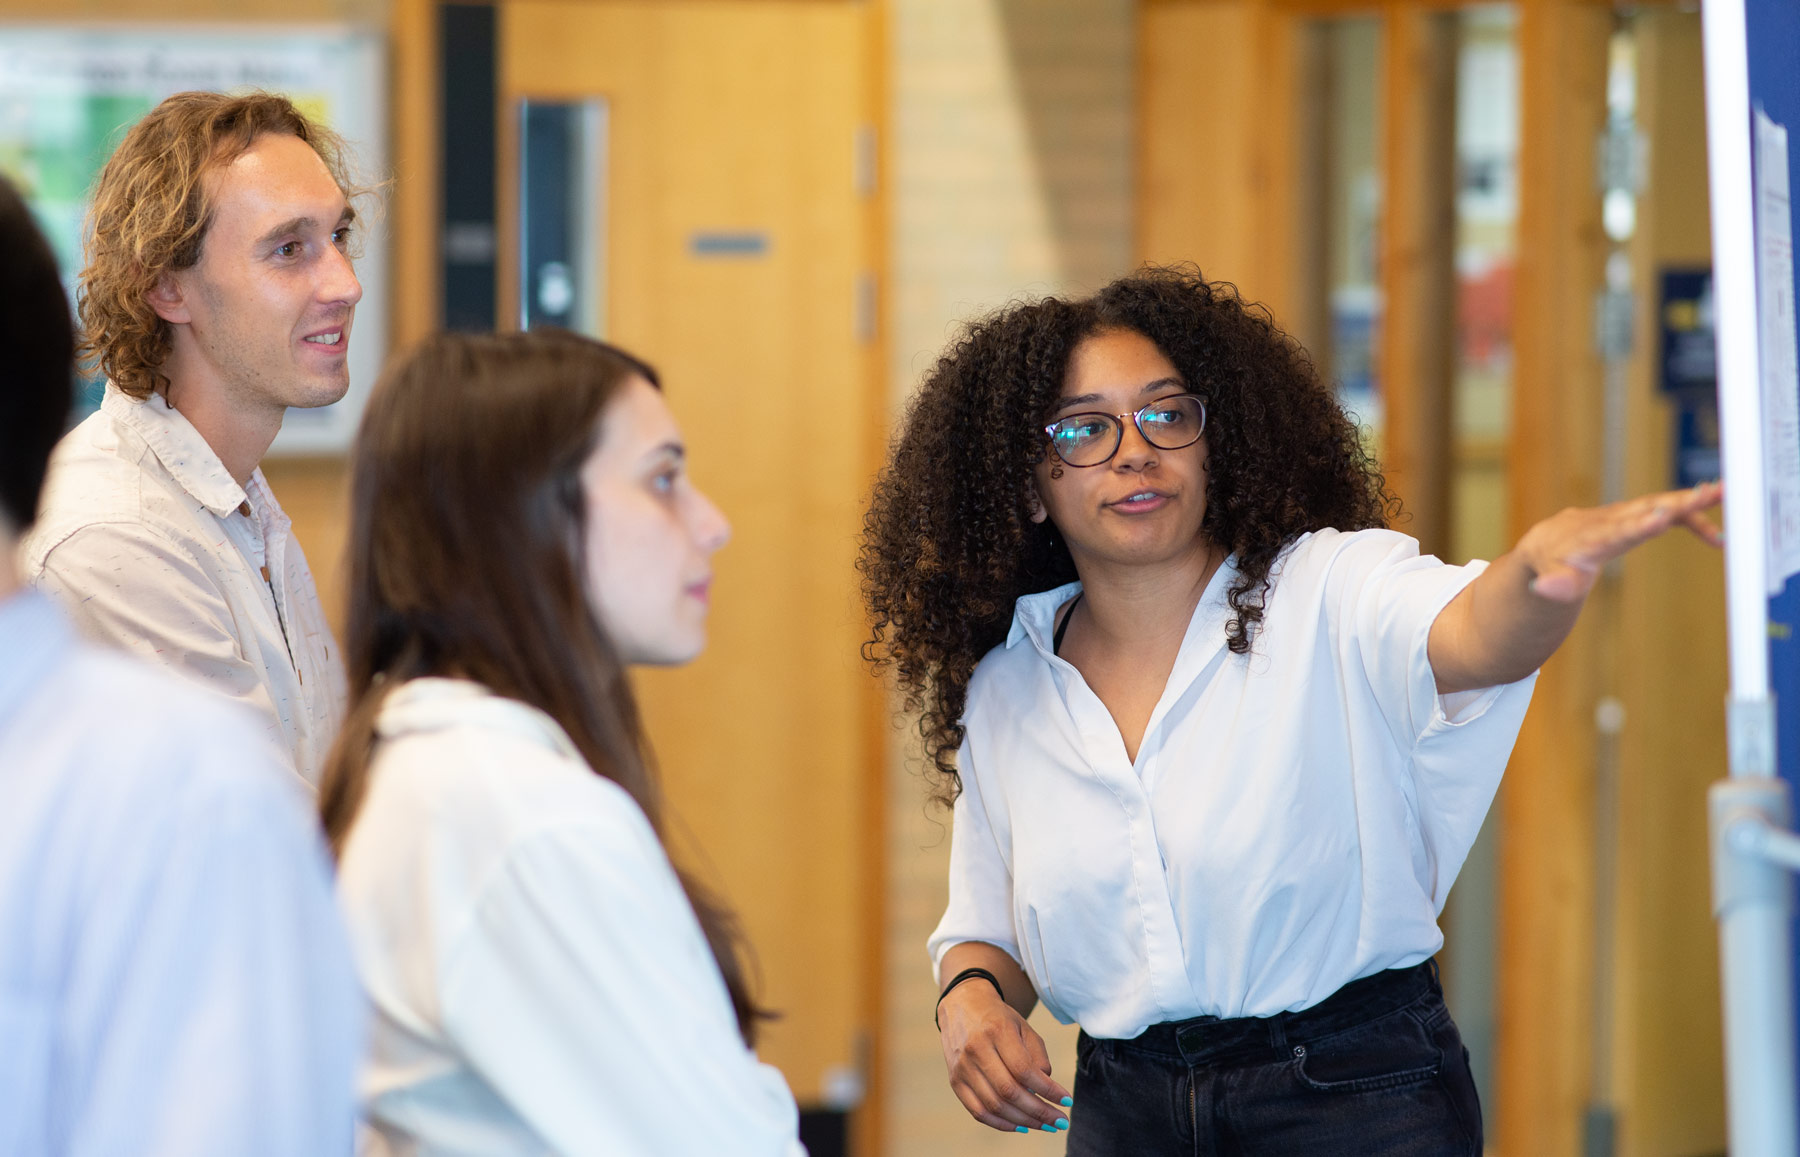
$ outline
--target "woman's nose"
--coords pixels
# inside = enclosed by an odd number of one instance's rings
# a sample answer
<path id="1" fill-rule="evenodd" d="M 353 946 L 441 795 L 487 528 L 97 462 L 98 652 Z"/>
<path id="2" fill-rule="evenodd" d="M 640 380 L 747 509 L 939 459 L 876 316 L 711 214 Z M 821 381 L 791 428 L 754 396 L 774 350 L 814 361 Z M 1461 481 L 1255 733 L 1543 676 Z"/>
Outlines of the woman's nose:
<path id="1" fill-rule="evenodd" d="M 1113 458 L 1114 467 L 1141 468 L 1155 462 L 1158 450 L 1146 439 L 1134 420 L 1127 419 L 1123 422 L 1120 445 Z"/>
<path id="2" fill-rule="evenodd" d="M 731 534 L 730 524 L 723 512 L 702 492 L 696 490 L 695 540 L 708 554 L 717 551 L 729 541 Z"/>

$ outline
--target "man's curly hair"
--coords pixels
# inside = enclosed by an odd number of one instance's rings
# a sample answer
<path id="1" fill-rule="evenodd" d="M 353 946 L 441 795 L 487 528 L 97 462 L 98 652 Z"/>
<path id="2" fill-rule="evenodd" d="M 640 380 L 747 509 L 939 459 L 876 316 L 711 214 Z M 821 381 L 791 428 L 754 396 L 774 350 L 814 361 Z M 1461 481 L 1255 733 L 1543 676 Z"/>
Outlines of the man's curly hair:
<path id="1" fill-rule="evenodd" d="M 1017 599 L 1076 579 L 1072 556 L 1051 522 L 1033 523 L 1032 469 L 1048 451 L 1043 429 L 1061 392 L 1070 355 L 1086 336 L 1118 328 L 1149 337 L 1206 404 L 1209 460 L 1203 533 L 1236 556 L 1238 575 L 1229 592 L 1228 648 L 1245 655 L 1261 622 L 1271 568 L 1283 548 L 1309 530 L 1382 528 L 1398 507 L 1356 429 L 1299 345 L 1276 325 L 1265 308 L 1244 302 L 1234 287 L 1186 267 L 1147 267 L 1084 300 L 1047 299 L 1011 306 L 973 323 L 937 363 L 911 404 L 867 512 L 859 565 L 873 626 L 864 657 L 896 673 L 908 711 L 918 711 L 928 761 L 941 775 L 938 797 L 950 803 L 961 790 L 956 765 L 968 685 L 979 659 L 1006 639 Z"/>
<path id="2" fill-rule="evenodd" d="M 257 90 L 234 95 L 196 91 L 171 95 L 131 128 L 103 168 L 95 186 L 88 224 L 86 263 L 79 280 L 78 309 L 82 325 L 81 352 L 123 393 L 142 402 L 167 380 L 160 368 L 171 350 L 172 328 L 152 309 L 147 296 L 164 276 L 196 265 L 213 216 L 205 176 L 237 159 L 264 134 L 291 134 L 314 148 L 349 201 L 366 193 L 349 179 L 345 142 L 281 95 Z"/>

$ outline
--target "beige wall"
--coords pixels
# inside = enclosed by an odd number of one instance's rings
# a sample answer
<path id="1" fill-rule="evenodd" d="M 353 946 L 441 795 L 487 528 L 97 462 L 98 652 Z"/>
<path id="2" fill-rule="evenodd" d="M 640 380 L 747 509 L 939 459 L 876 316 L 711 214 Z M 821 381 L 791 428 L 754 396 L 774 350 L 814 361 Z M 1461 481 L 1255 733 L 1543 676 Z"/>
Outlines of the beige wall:
<path id="1" fill-rule="evenodd" d="M 896 407 L 910 394 L 963 321 L 1023 295 L 1090 291 L 1131 268 L 1134 6 L 1131 0 L 889 0 L 888 54 L 890 82 L 890 386 Z M 953 1157 L 1061 1145 L 1047 1137 L 1024 1141 L 971 1120 L 949 1089 L 930 1009 L 937 993 L 923 946 L 945 903 L 949 816 L 927 805 L 917 752 L 896 723 L 888 789 L 887 1072 L 885 1151 L 893 1157 Z M 1064 1082 L 1072 1081 L 1074 1029 L 1059 1026 L 1040 1009 L 1032 1022 L 1049 1040 L 1054 1070 Z"/>

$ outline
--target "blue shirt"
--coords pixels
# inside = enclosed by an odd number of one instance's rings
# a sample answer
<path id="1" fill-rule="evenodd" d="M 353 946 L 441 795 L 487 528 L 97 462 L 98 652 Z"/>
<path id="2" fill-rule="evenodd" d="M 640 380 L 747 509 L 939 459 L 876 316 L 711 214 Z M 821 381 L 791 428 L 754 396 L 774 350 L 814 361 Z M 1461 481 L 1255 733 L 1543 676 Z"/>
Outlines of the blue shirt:
<path id="1" fill-rule="evenodd" d="M 350 1153 L 354 1134 L 354 1074 L 362 1042 L 363 1007 L 332 893 L 328 861 L 301 789 L 253 717 L 219 697 L 80 641 L 46 598 L 28 593 L 0 601 L 0 1155 L 312 1156 Z"/>

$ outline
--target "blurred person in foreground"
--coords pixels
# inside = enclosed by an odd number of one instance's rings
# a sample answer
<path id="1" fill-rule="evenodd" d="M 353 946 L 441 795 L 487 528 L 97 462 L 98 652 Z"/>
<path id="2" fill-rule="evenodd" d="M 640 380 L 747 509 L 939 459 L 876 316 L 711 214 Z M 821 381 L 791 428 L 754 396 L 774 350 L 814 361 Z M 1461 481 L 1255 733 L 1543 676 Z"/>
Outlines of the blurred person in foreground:
<path id="1" fill-rule="evenodd" d="M 1007 308 L 971 326 L 936 365 L 913 403 L 868 515 L 863 564 L 875 626 L 873 656 L 895 666 L 954 805 L 948 906 L 929 944 L 941 988 L 937 1014 L 952 1088 L 975 1119 L 1000 1130 L 1068 1129 L 1068 1154 L 1480 1154 L 1483 1136 L 1476 1089 L 1431 958 L 1444 942 L 1436 920 L 1493 798 L 1541 666 L 1565 639 L 1605 563 L 1679 524 L 1717 543 L 1701 512 L 1720 500 L 1716 484 L 1557 514 L 1538 523 L 1495 562 L 1447 566 L 1386 525 L 1395 506 L 1355 427 L 1301 349 L 1261 310 L 1191 269 L 1150 268 L 1080 300 L 1048 299 Z M 1024 1020 L 1040 999 L 1060 1021 L 1081 1025 L 1072 1091 L 1052 1078 L 1042 1039 Z"/>
<path id="2" fill-rule="evenodd" d="M 304 795 L 250 713 L 137 661 L 82 641 L 52 601 L 23 587 L 14 561 L 19 533 L 32 524 L 45 465 L 71 405 L 73 337 L 69 311 L 49 251 L 13 187 L 0 180 L 0 343 L 9 351 L 0 430 L 0 1153 L 30 1157 L 133 1154 L 154 1157 L 309 1157 L 350 1152 L 354 1119 L 353 1076 L 361 1045 L 362 1005 L 330 884 L 329 865 Z"/>
<path id="3" fill-rule="evenodd" d="M 693 660 L 705 645 L 712 554 L 728 539 L 727 521 L 687 476 L 684 442 L 649 367 L 614 347 L 563 333 L 436 337 L 391 368 L 373 391 L 353 453 L 348 656 L 355 699 L 321 785 L 321 813 L 340 862 L 339 892 L 376 1021 L 362 1095 L 377 1154 L 555 1154 L 624 1157 L 801 1154 L 796 1105 L 781 1076 L 752 1053 L 756 1018 L 732 913 L 673 866 L 664 848 L 662 796 L 625 671 L 629 665 L 674 666 Z"/>
<path id="4" fill-rule="evenodd" d="M 88 632 L 252 706 L 295 770 L 312 785 L 342 712 L 345 676 L 304 555 L 259 467 L 289 407 L 319 407 L 338 401 L 349 387 L 346 357 L 354 309 L 363 292 L 352 268 L 354 217 L 342 143 L 279 95 L 190 92 L 171 96 L 134 125 L 102 170 L 95 189 L 79 299 L 84 345 L 108 379 L 101 408 L 66 437 L 55 454 L 37 529 L 25 544 L 27 579 L 56 597 Z"/>

